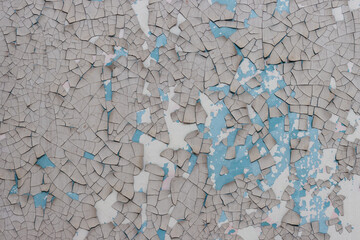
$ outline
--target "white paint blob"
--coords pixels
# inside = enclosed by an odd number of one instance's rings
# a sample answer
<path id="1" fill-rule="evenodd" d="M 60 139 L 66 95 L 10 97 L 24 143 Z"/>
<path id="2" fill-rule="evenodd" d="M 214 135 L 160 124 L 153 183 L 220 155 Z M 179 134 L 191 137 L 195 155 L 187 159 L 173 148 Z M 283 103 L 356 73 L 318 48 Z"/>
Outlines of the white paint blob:
<path id="1" fill-rule="evenodd" d="M 174 87 L 171 87 L 168 96 L 169 102 L 167 110 L 165 111 L 164 112 L 165 119 L 169 134 L 170 142 L 168 147 L 174 149 L 174 150 L 181 149 L 185 149 L 187 148 L 187 144 L 184 139 L 188 133 L 193 132 L 191 131 L 197 130 L 197 125 L 195 124 L 185 124 L 178 122 L 174 122 L 171 118 L 171 113 L 179 109 L 180 107 L 179 105 L 172 100 L 172 98 L 174 95 Z"/>
<path id="2" fill-rule="evenodd" d="M 170 30 L 170 32 L 176 35 L 180 35 L 181 31 L 181 29 L 179 27 L 180 24 L 186 21 L 186 20 L 182 14 L 180 12 L 177 17 L 177 22 L 176 26 L 172 27 Z"/>
<path id="3" fill-rule="evenodd" d="M 340 221 L 341 221 L 344 228 L 349 225 L 353 226 L 352 227 L 352 231 L 350 234 L 345 228 L 342 233 L 341 235 L 336 231 L 334 226 L 330 227 L 328 232 L 330 236 L 330 239 L 335 240 L 341 239 L 346 240 L 355 240 L 359 239 L 360 233 L 360 209 L 357 205 L 359 204 L 360 200 L 360 176 L 355 175 L 350 179 L 345 179 L 340 182 L 339 185 L 341 189 L 338 194 L 346 196 L 344 200 L 344 216 L 338 216 Z"/>
<path id="4" fill-rule="evenodd" d="M 115 210 L 112 206 L 117 200 L 117 195 L 118 195 L 117 191 L 113 190 L 113 191 L 105 200 L 99 200 L 95 205 L 97 216 L 99 220 L 100 224 L 105 224 L 113 221 L 114 217 L 115 219 L 117 215 L 117 210 Z"/>
<path id="5" fill-rule="evenodd" d="M 343 21 L 344 19 L 344 18 L 341 7 L 336 7 L 338 8 L 333 8 L 332 11 L 333 16 L 334 16 L 336 21 Z"/>
<path id="6" fill-rule="evenodd" d="M 87 236 L 89 231 L 88 231 L 84 229 L 79 228 L 76 232 L 73 238 L 73 240 L 84 240 Z"/>
<path id="7" fill-rule="evenodd" d="M 151 93 L 148 89 L 149 84 L 146 80 L 144 86 L 143 90 L 143 94 L 150 97 L 151 95 Z"/>
<path id="8" fill-rule="evenodd" d="M 149 13 L 148 7 L 149 1 L 150 0 L 136 0 L 132 5 L 132 7 L 137 17 L 140 27 L 146 36 L 149 37 L 150 35 L 150 31 L 148 23 Z"/>
<path id="9" fill-rule="evenodd" d="M 331 78 L 330 83 L 330 88 L 332 89 L 336 89 L 336 82 L 334 78 Z"/>
<path id="10" fill-rule="evenodd" d="M 350 11 L 353 11 L 360 8 L 360 0 L 349 0 L 348 3 L 348 4 Z"/>
<path id="11" fill-rule="evenodd" d="M 351 109 L 350 109 L 348 114 L 347 119 L 352 126 L 355 127 L 355 131 L 351 134 L 348 135 L 346 139 L 351 142 L 353 142 L 357 139 L 360 139 L 360 116 L 354 113 L 355 112 Z"/>

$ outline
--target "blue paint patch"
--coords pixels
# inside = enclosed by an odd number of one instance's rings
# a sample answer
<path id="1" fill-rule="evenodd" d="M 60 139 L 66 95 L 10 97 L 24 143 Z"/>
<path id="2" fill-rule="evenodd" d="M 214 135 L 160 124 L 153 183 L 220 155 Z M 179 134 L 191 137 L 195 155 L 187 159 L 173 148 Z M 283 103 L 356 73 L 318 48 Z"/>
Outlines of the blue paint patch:
<path id="1" fill-rule="evenodd" d="M 265 156 L 270 153 L 270 152 L 267 147 L 263 140 L 263 139 L 260 138 L 255 144 L 259 150 L 260 154 L 262 155 L 260 156 Z"/>
<path id="2" fill-rule="evenodd" d="M 294 91 L 292 91 L 290 95 L 290 96 L 294 98 L 296 96 L 296 92 Z"/>
<path id="3" fill-rule="evenodd" d="M 261 226 L 268 226 L 271 225 L 267 222 L 263 222 L 262 221 Z"/>
<path id="4" fill-rule="evenodd" d="M 233 146 L 235 141 L 238 130 L 238 129 L 235 130 L 229 133 L 228 137 L 227 138 L 227 145 L 229 146 Z"/>
<path id="5" fill-rule="evenodd" d="M 197 160 L 197 156 L 195 154 L 191 154 L 191 156 L 189 160 L 189 163 L 190 165 L 188 169 L 187 173 L 191 174 L 191 171 L 192 173 L 194 167 L 195 167 Z"/>
<path id="6" fill-rule="evenodd" d="M 166 231 L 159 228 L 157 231 L 157 234 L 160 240 L 165 240 L 165 237 Z"/>
<path id="7" fill-rule="evenodd" d="M 105 90 L 105 100 L 107 101 L 111 101 L 112 99 L 112 82 L 111 80 L 107 80 L 103 82 Z"/>
<path id="8" fill-rule="evenodd" d="M 222 165 L 226 165 L 232 162 L 236 162 L 237 164 L 233 166 L 227 166 L 230 173 L 223 177 L 227 178 L 226 181 L 219 181 L 220 177 L 217 176 L 216 172 L 209 169 L 209 177 L 215 173 L 216 189 L 220 189 L 226 183 L 231 181 L 235 175 L 244 173 L 244 169 L 247 168 L 246 176 L 251 173 L 255 175 L 259 174 L 260 170 L 257 162 L 251 163 L 246 153 L 253 145 L 251 142 L 251 136 L 246 139 L 245 146 L 236 146 L 236 161 L 227 161 L 223 164 L 214 164 L 214 168 L 220 171 Z M 285 83 L 282 78 L 278 79 L 277 84 L 280 86 L 274 89 L 269 89 L 267 85 L 269 81 L 273 80 L 276 75 L 272 74 L 276 70 L 274 66 L 270 65 L 265 67 L 265 71 L 259 72 L 264 80 L 260 92 L 253 92 L 254 97 L 258 96 L 261 92 L 266 91 L 270 93 L 270 97 L 268 100 L 269 105 L 279 106 L 281 104 L 281 100 L 276 97 L 274 93 L 285 86 Z M 221 109 L 218 114 L 220 119 L 213 118 L 210 128 L 210 135 L 215 137 L 214 141 L 219 134 L 221 128 L 225 127 L 225 124 L 221 123 L 221 117 L 225 117 L 228 112 L 228 109 L 223 116 Z M 220 163 L 224 157 L 226 152 L 226 147 L 221 144 L 220 142 L 218 146 L 212 146 L 215 150 L 213 155 L 209 155 L 209 164 L 214 163 Z M 250 61 L 248 61 L 247 71 L 243 72 L 240 65 L 238 69 L 238 80 L 241 81 L 242 79 L 252 77 L 257 71 L 255 65 Z M 265 154 L 267 154 L 268 150 L 262 140 L 259 140 L 256 144 L 259 149 L 265 148 Z M 259 124 L 261 126 L 265 126 L 257 114 L 253 120 L 252 118 L 253 123 Z M 237 131 L 234 131 L 233 134 L 229 134 L 228 139 L 228 145 L 231 146 L 229 141 L 231 136 L 232 143 L 234 141 Z M 209 90 L 223 90 L 222 88 L 214 87 Z M 251 93 L 251 88 L 243 88 Z M 280 167 L 286 167 L 288 164 L 281 164 Z M 277 176 L 273 176 L 273 181 L 275 180 Z M 220 130 L 215 128 L 220 126 Z M 223 108 L 227 109 L 224 105 Z M 228 93 L 226 90 L 224 93 Z"/>
<path id="9" fill-rule="evenodd" d="M 261 119 L 259 115 L 254 111 L 255 116 L 252 118 L 250 118 L 250 119 L 253 124 L 256 124 L 262 127 L 263 127 L 265 126 Z"/>
<path id="10" fill-rule="evenodd" d="M 259 17 L 258 16 L 254 10 L 253 11 L 252 9 L 250 14 L 249 19 L 255 18 Z"/>
<path id="11" fill-rule="evenodd" d="M 325 213 L 326 209 L 331 205 L 327 198 L 322 198 L 320 193 L 309 201 L 307 206 L 303 198 L 307 195 L 303 187 L 310 177 L 315 178 L 319 170 L 310 172 L 310 170 L 318 168 L 321 162 L 320 147 L 320 143 L 318 139 L 319 130 L 311 128 L 312 117 L 308 119 L 308 131 L 300 131 L 295 128 L 295 122 L 299 119 L 299 115 L 295 113 L 288 113 L 290 126 L 289 131 L 285 131 L 285 116 L 269 119 L 269 132 L 276 141 L 278 145 L 278 151 L 274 152 L 274 157 L 281 160 L 270 170 L 272 171 L 264 177 L 269 187 L 272 187 L 278 177 L 286 170 L 290 170 L 290 155 L 291 151 L 290 144 L 291 139 L 297 139 L 302 137 L 309 136 L 312 143 L 309 153 L 294 164 L 299 180 L 293 181 L 295 192 L 292 196 L 295 203 L 294 211 L 298 212 L 300 215 L 302 211 L 311 211 L 309 222 L 319 221 L 320 227 L 320 232 L 324 233 L 328 232 L 326 222 L 328 218 Z M 263 92 L 268 92 L 270 97 L 266 100 L 269 107 L 278 107 L 284 102 L 273 94 L 286 86 L 282 77 L 277 73 L 274 65 L 266 65 L 264 70 L 258 73 L 254 64 L 249 61 L 247 66 L 245 66 L 246 72 L 243 72 L 240 65 L 237 72 L 239 81 L 252 77 L 256 74 L 260 74 L 262 81 L 259 87 L 252 89 L 245 84 L 243 84 L 245 90 L 251 94 L 255 98 Z M 246 140 L 245 146 L 237 146 L 236 151 L 236 159 L 228 162 L 235 162 L 239 159 L 243 159 L 235 165 L 237 166 L 227 166 L 230 177 L 227 181 L 232 180 L 234 176 L 243 173 L 243 168 L 248 168 L 250 173 L 256 175 L 261 172 L 255 166 L 251 167 L 244 153 L 253 146 L 250 135 Z M 216 173 L 222 166 L 228 164 L 221 162 L 225 155 L 226 147 L 219 143 L 218 146 L 212 146 L 215 150 L 213 155 L 208 155 L 209 165 L 214 164 L 215 172 L 209 168 L 209 178 L 213 173 L 216 184 L 216 189 L 221 189 L 222 183 Z M 227 115 L 222 112 L 228 112 L 224 106 L 213 119 L 210 128 L 210 135 L 213 136 L 213 142 L 220 133 L 220 129 L 225 127 L 221 119 Z M 255 144 L 260 149 L 265 148 L 264 154 L 269 152 L 261 138 Z M 259 124 L 262 123 L 261 119 L 252 119 L 253 123 Z M 304 217 L 301 217 L 301 224 L 305 224 L 308 220 Z M 210 90 L 216 90 L 221 91 L 221 89 L 215 87 Z M 238 167 L 235 174 L 230 174 Z M 326 188 L 319 188 L 320 192 Z M 261 182 L 258 183 L 261 188 Z M 218 104 L 222 103 L 219 100 Z"/>
<path id="12" fill-rule="evenodd" d="M 212 86 L 210 87 L 209 90 L 214 91 L 220 91 L 224 92 L 225 95 L 228 95 L 229 94 L 229 90 L 230 86 L 225 84 L 218 84 L 220 85 Z"/>
<path id="13" fill-rule="evenodd" d="M 9 193 L 10 195 L 13 194 L 17 194 L 18 192 L 18 185 L 16 184 L 14 185 L 13 185 Z"/>
<path id="14" fill-rule="evenodd" d="M 165 94 L 162 89 L 158 88 L 159 93 L 160 95 L 161 101 L 169 101 L 168 94 Z"/>
<path id="15" fill-rule="evenodd" d="M 88 159 L 93 160 L 94 159 L 94 155 L 86 151 L 85 150 L 83 157 Z"/>
<path id="16" fill-rule="evenodd" d="M 38 159 L 36 163 L 37 164 L 43 168 L 49 167 L 53 167 L 54 169 L 55 165 L 49 158 L 48 158 L 46 154 L 45 154 L 39 158 Z"/>
<path id="17" fill-rule="evenodd" d="M 203 124 L 198 124 L 197 126 L 199 131 L 203 133 L 204 133 L 205 127 L 205 125 Z"/>
<path id="18" fill-rule="evenodd" d="M 145 113 L 146 110 L 144 109 L 145 110 L 141 110 L 137 112 L 136 113 L 136 120 L 138 125 L 142 123 L 142 117 Z"/>
<path id="19" fill-rule="evenodd" d="M 235 12 L 236 4 L 237 4 L 236 0 L 212 0 L 212 2 L 213 4 L 217 2 L 218 3 L 224 5 L 226 5 L 226 7 L 229 11 L 234 12 Z"/>
<path id="20" fill-rule="evenodd" d="M 209 154 L 208 159 L 208 167 L 209 177 L 212 177 L 216 184 L 215 187 L 217 190 L 221 189 L 223 185 L 233 180 L 234 177 L 239 174 L 245 174 L 245 176 L 252 174 L 257 175 L 261 173 L 261 171 L 257 162 L 251 163 L 247 153 L 254 145 L 252 142 L 252 136 L 247 136 L 244 146 L 236 146 L 236 158 L 230 161 L 228 160 L 224 160 L 226 153 L 227 147 L 221 143 L 215 144 L 214 143 L 218 142 L 218 136 L 222 133 L 222 128 L 226 128 L 225 117 L 229 112 L 223 102 L 219 101 L 216 105 L 221 106 L 221 108 L 213 119 L 209 128 L 211 132 L 204 134 L 204 138 L 211 138 L 212 142 L 213 154 Z M 255 97 L 256 97 L 263 92 L 268 92 L 270 96 L 267 102 L 270 106 L 279 106 L 283 102 L 273 94 L 286 85 L 283 79 L 276 71 L 275 65 L 267 65 L 263 71 L 258 72 L 255 66 L 250 60 L 246 59 L 244 64 L 248 66 L 243 66 L 245 70 L 243 73 L 242 66 L 239 67 L 237 73 L 237 80 L 240 81 L 246 78 L 252 77 L 256 74 L 260 74 L 263 80 L 260 86 L 256 89 L 251 89 L 244 84 L 244 89 L 246 90 Z M 289 144 L 286 145 L 287 149 L 282 153 L 285 160 L 276 167 L 279 171 L 275 174 L 270 173 L 266 176 L 270 187 L 285 168 L 289 166 L 290 152 Z M 284 127 L 282 129 L 278 129 L 279 122 L 284 120 L 284 118 L 280 119 L 270 119 L 270 128 L 269 130 L 272 135 L 276 135 L 278 131 L 284 131 Z M 262 139 L 261 138 L 256 142 L 256 146 L 262 151 L 263 155 L 270 153 Z M 234 129 L 227 137 L 228 142 L 228 146 L 232 146 L 236 136 L 238 129 Z M 217 91 L 222 91 L 226 94 L 229 94 L 227 87 L 221 86 L 222 87 L 216 86 L 210 88 L 210 90 Z M 258 114 L 256 114 L 252 121 L 252 122 L 261 126 L 265 126 Z M 218 175 L 221 170 L 222 166 L 226 166 L 229 170 L 228 174 L 222 176 Z M 276 88 L 269 88 L 269 81 L 275 81 L 276 85 Z M 281 134 L 274 138 L 284 144 L 282 138 L 285 137 Z"/>
<path id="21" fill-rule="evenodd" d="M 247 17 L 244 21 L 244 26 L 245 28 L 249 28 L 250 25 L 248 23 L 248 19 Z"/>
<path id="22" fill-rule="evenodd" d="M 227 221 L 228 221 L 228 219 L 224 211 L 222 211 L 219 221 L 219 223 L 223 223 Z"/>
<path id="23" fill-rule="evenodd" d="M 289 8 L 289 0 L 277 0 L 277 2 L 275 10 L 281 14 L 285 11 L 285 12 L 290 13 Z"/>
<path id="24" fill-rule="evenodd" d="M 279 176 L 285 171 L 285 169 L 289 168 L 290 160 L 290 156 L 289 133 L 285 131 L 285 118 L 283 115 L 282 117 L 274 118 L 270 118 L 269 121 L 269 131 L 271 135 L 275 140 L 277 142 L 279 151 L 275 151 L 274 157 L 279 157 L 280 161 L 275 166 L 276 171 L 272 171 L 264 177 L 267 181 L 267 184 L 271 187 Z"/>
<path id="25" fill-rule="evenodd" d="M 227 38 L 227 39 L 238 30 L 234 28 L 224 27 L 218 27 L 214 22 L 210 21 L 209 23 L 211 31 L 215 38 L 217 38 L 223 36 Z"/>
<path id="26" fill-rule="evenodd" d="M 299 118 L 298 114 L 289 113 L 289 116 L 291 133 L 290 137 L 293 139 L 299 138 L 298 135 L 301 132 L 305 132 L 305 136 L 310 136 L 310 140 L 313 144 L 309 146 L 311 146 L 309 150 L 309 154 L 305 156 L 295 163 L 295 167 L 297 174 L 298 180 L 294 181 L 295 192 L 292 196 L 295 203 L 294 211 L 299 213 L 303 211 L 311 211 L 310 218 L 310 222 L 319 221 L 320 226 L 319 231 L 322 233 L 327 233 L 328 229 L 326 222 L 329 219 L 326 215 L 326 210 L 330 205 L 330 200 L 326 197 L 322 198 L 319 193 L 312 198 L 309 203 L 309 206 L 307 206 L 305 201 L 301 199 L 306 193 L 303 187 L 310 177 L 316 179 L 317 174 L 319 170 L 315 169 L 318 169 L 321 163 L 321 157 L 320 153 L 321 145 L 318 138 L 319 134 L 319 130 L 312 128 L 312 117 L 308 117 L 308 131 L 299 131 L 294 129 L 296 128 L 291 126 L 296 118 Z M 307 223 L 307 219 L 303 217 L 301 219 L 301 224 Z M 326 188 L 318 188 L 320 192 Z M 312 186 L 317 188 L 317 185 Z M 310 171 L 313 169 L 317 171 Z"/>
<path id="27" fill-rule="evenodd" d="M 150 55 L 157 63 L 159 60 L 159 48 L 155 48 L 151 53 Z"/>
<path id="28" fill-rule="evenodd" d="M 235 78 L 239 81 L 252 77 L 256 74 L 257 70 L 255 64 L 250 61 L 249 59 L 245 58 L 241 61 L 241 62 L 237 70 L 237 78 Z M 242 68 L 242 64 L 246 64 L 246 61 L 248 65 L 246 69 L 248 70 L 245 73 Z"/>
<path id="29" fill-rule="evenodd" d="M 256 161 L 251 164 L 247 151 L 253 146 L 251 138 L 253 137 L 249 136 L 246 138 L 245 145 L 241 146 L 236 146 L 236 155 L 235 159 L 229 161 L 225 159 L 227 148 L 222 142 L 216 143 L 218 142 L 218 138 L 221 134 L 223 128 L 226 128 L 226 124 L 225 117 L 229 112 L 223 101 L 219 101 L 216 105 L 221 107 L 218 111 L 215 117 L 212 112 L 211 118 L 213 117 L 209 128 L 210 132 L 204 134 L 204 138 L 212 139 L 212 148 L 214 149 L 213 154 L 209 154 L 207 159 L 208 163 L 208 170 L 209 178 L 212 178 L 215 182 L 215 189 L 220 190 L 223 185 L 232 181 L 236 175 L 243 174 L 246 172 L 246 176 L 252 174 L 257 175 L 261 173 L 260 167 Z M 226 166 L 229 171 L 228 174 L 222 175 L 220 173 L 222 166 Z M 237 129 L 233 129 L 234 133 L 229 135 L 233 139 L 235 139 Z"/>
<path id="30" fill-rule="evenodd" d="M 133 239 L 137 238 L 136 237 L 139 233 L 143 233 L 147 225 L 147 221 L 144 221 L 141 226 L 140 229 L 139 228 L 135 236 L 133 236 L 135 237 L 131 239 Z M 114 218 L 113 219 L 114 221 Z"/>
<path id="31" fill-rule="evenodd" d="M 240 48 L 235 44 L 234 44 L 237 54 L 238 55 L 244 57 L 244 55 L 242 53 Z"/>
<path id="32" fill-rule="evenodd" d="M 168 167 L 168 163 L 165 163 L 163 167 L 161 168 L 164 170 L 164 174 L 163 181 L 167 176 L 169 171 Z"/>
<path id="33" fill-rule="evenodd" d="M 48 192 L 41 192 L 33 196 L 35 207 L 35 208 L 39 207 L 43 207 L 41 208 L 45 209 L 47 200 Z"/>
<path id="34" fill-rule="evenodd" d="M 295 204 L 294 211 L 300 214 L 304 211 L 310 211 L 309 222 L 319 221 L 321 233 L 326 233 L 328 229 L 326 222 L 328 219 L 325 212 L 330 205 L 329 199 L 321 197 L 321 194 L 315 195 L 308 203 L 303 199 L 306 195 L 306 192 L 303 187 L 307 182 L 310 177 L 316 179 L 317 173 L 321 170 L 317 170 L 321 163 L 320 144 L 318 137 L 319 131 L 312 128 L 312 117 L 308 118 L 308 131 L 300 131 L 295 128 L 295 123 L 299 118 L 299 114 L 295 113 L 289 113 L 288 115 L 290 124 L 288 133 L 285 130 L 285 116 L 269 119 L 269 131 L 276 141 L 278 145 L 278 151 L 275 152 L 274 157 L 281 160 L 275 166 L 276 170 L 271 172 L 265 176 L 268 186 L 272 187 L 275 181 L 286 169 L 290 171 L 290 155 L 291 151 L 290 144 L 291 139 L 298 139 L 303 137 L 310 136 L 311 146 L 309 150 L 309 154 L 305 156 L 295 163 L 296 175 L 299 179 L 292 181 L 295 191 L 291 196 Z M 301 226 L 309 221 L 305 217 L 301 217 Z M 323 188 L 319 188 L 320 192 L 327 189 Z M 271 100 L 272 103 L 278 104 L 278 102 Z M 312 188 L 318 187 L 315 184 Z"/>
<path id="35" fill-rule="evenodd" d="M 273 94 L 271 94 L 269 98 L 266 100 L 268 101 L 266 101 L 269 107 L 269 108 L 274 107 L 275 107 L 279 108 L 280 106 L 283 102 L 282 100 L 275 95 Z M 288 109 L 289 111 L 289 106 Z"/>
<path id="36" fill-rule="evenodd" d="M 66 193 L 71 199 L 79 201 L 79 195 L 76 193 L 72 192 L 68 192 Z"/>
<path id="37" fill-rule="evenodd" d="M 147 224 L 147 221 L 144 221 L 141 226 L 138 232 L 139 234 L 139 232 L 143 233 L 145 228 L 146 228 Z"/>
<path id="38" fill-rule="evenodd" d="M 158 48 L 166 45 L 167 43 L 167 39 L 165 35 L 163 34 L 161 34 L 161 35 L 157 37 L 156 42 L 156 48 Z"/>
<path id="39" fill-rule="evenodd" d="M 15 183 L 12 187 L 9 193 L 10 195 L 13 194 L 17 194 L 18 192 L 18 178 L 16 172 L 15 174 Z"/>
<path id="40" fill-rule="evenodd" d="M 152 52 L 150 53 L 150 57 L 154 59 L 157 62 L 159 62 L 159 48 L 166 45 L 167 43 L 167 39 L 165 35 L 163 34 L 161 34 L 161 35 L 157 37 L 156 42 L 156 46 Z"/>
<path id="41" fill-rule="evenodd" d="M 139 143 L 140 142 L 140 138 L 144 133 L 142 131 L 138 130 L 136 130 L 133 136 L 132 141 L 135 142 Z"/>
<path id="42" fill-rule="evenodd" d="M 277 70 L 275 65 L 265 65 L 265 66 L 264 70 L 260 73 L 260 75 L 263 80 L 261 83 L 261 89 L 265 92 L 269 92 L 267 93 L 272 94 L 285 87 L 287 85 L 286 84 L 283 78 Z M 271 82 L 275 82 L 278 86 L 279 87 L 273 88 L 272 89 Z"/>
<path id="43" fill-rule="evenodd" d="M 233 233 L 235 233 L 235 231 L 236 230 L 232 229 L 227 233 L 230 235 Z"/>

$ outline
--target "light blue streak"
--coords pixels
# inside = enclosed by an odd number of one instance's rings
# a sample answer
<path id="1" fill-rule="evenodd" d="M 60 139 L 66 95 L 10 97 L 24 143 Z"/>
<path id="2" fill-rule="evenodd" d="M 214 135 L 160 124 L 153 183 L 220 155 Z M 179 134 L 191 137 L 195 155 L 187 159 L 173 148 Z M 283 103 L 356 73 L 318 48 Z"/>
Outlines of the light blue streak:
<path id="1" fill-rule="evenodd" d="M 94 155 L 86 151 L 85 150 L 83 157 L 88 159 L 93 160 L 94 159 Z"/>
<path id="2" fill-rule="evenodd" d="M 76 193 L 72 192 L 68 192 L 66 193 L 71 199 L 79 201 L 79 195 Z"/>

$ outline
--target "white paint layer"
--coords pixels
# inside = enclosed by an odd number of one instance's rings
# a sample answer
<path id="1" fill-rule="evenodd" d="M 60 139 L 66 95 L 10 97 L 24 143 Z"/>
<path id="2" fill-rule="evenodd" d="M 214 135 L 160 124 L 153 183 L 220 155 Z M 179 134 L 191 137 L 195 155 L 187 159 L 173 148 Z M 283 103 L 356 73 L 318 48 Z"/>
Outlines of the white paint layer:
<path id="1" fill-rule="evenodd" d="M 138 175 L 134 176 L 134 191 L 137 192 L 144 191 L 142 192 L 147 192 L 147 187 L 149 179 L 149 173 L 142 170 Z"/>
<path id="2" fill-rule="evenodd" d="M 350 11 L 353 11 L 360 8 L 360 0 L 349 0 L 348 3 L 348 4 Z"/>
<path id="3" fill-rule="evenodd" d="M 339 183 L 341 189 L 338 194 L 346 196 L 344 200 L 344 216 L 339 216 L 339 218 L 342 222 L 343 227 L 350 225 L 352 226 L 352 232 L 349 234 L 345 228 L 341 235 L 337 232 L 334 227 L 330 227 L 328 232 L 331 240 L 343 239 L 344 240 L 355 240 L 359 239 L 360 233 L 360 208 L 356 206 L 360 203 L 360 176 L 354 175 L 352 179 L 348 180 L 344 180 Z"/>
<path id="4" fill-rule="evenodd" d="M 188 133 L 193 132 L 191 131 L 197 130 L 197 128 L 196 124 L 185 124 L 178 122 L 173 122 L 171 118 L 171 113 L 175 111 L 181 107 L 173 101 L 172 98 L 174 95 L 174 87 L 171 87 L 168 96 L 169 102 L 168 107 L 166 111 L 164 111 L 165 120 L 166 122 L 169 134 L 170 142 L 168 147 L 174 149 L 174 150 L 181 149 L 185 149 L 187 148 L 187 144 L 184 139 Z"/>
<path id="5" fill-rule="evenodd" d="M 95 205 L 97 216 L 99 220 L 100 224 L 105 224 L 113 221 L 113 219 L 117 216 L 117 212 L 112 206 L 117 200 L 117 195 L 118 195 L 117 191 L 113 190 L 113 191 L 105 200 L 99 200 Z"/>
<path id="6" fill-rule="evenodd" d="M 149 84 L 146 80 L 144 86 L 143 90 L 143 94 L 150 97 L 151 95 L 151 93 L 148 89 Z"/>
<path id="7" fill-rule="evenodd" d="M 150 31 L 148 23 L 149 13 L 148 7 L 149 1 L 150 0 L 136 0 L 132 5 L 132 7 L 137 17 L 140 27 L 147 37 L 151 36 L 150 35 Z"/>
<path id="8" fill-rule="evenodd" d="M 249 227 L 241 229 L 240 228 L 237 232 L 237 235 L 241 236 L 243 239 L 248 240 L 258 240 L 262 232 L 260 227 L 256 227 L 250 226 Z"/>
<path id="9" fill-rule="evenodd" d="M 88 231 L 84 229 L 79 228 L 76 232 L 73 238 L 73 240 L 84 240 L 87 236 L 89 231 Z"/>
<path id="10" fill-rule="evenodd" d="M 334 78 L 332 77 L 330 81 L 330 88 L 332 89 L 336 89 L 336 82 Z"/>
<path id="11" fill-rule="evenodd" d="M 177 22 L 176 26 L 172 27 L 170 30 L 170 32 L 176 35 L 180 35 L 181 31 L 181 29 L 179 27 L 180 24 L 186 21 L 186 20 L 182 14 L 180 12 L 177 17 Z"/>
<path id="12" fill-rule="evenodd" d="M 348 114 L 347 119 L 352 126 L 355 127 L 355 131 L 351 134 L 348 135 L 347 138 L 348 141 L 353 142 L 357 139 L 360 139 L 360 116 L 354 113 L 355 112 L 351 109 L 350 109 Z"/>
<path id="13" fill-rule="evenodd" d="M 332 13 L 335 18 L 336 21 L 343 21 L 344 19 L 344 18 L 341 7 L 337 7 L 337 8 L 332 9 Z"/>

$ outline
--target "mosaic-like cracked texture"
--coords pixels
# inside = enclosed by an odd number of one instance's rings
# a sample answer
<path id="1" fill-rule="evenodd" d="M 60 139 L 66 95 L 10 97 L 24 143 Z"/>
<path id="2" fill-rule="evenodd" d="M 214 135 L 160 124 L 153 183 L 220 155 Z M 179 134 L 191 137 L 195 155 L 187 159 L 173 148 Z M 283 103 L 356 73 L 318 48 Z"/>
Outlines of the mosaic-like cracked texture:
<path id="1" fill-rule="evenodd" d="M 358 239 L 360 235 L 360 151 L 358 147 L 360 136 L 360 1 L 296 0 L 92 0 L 5 0 L 0 2 L 0 215 L 0 239 L 242 239 L 246 240 L 265 239 Z"/>

